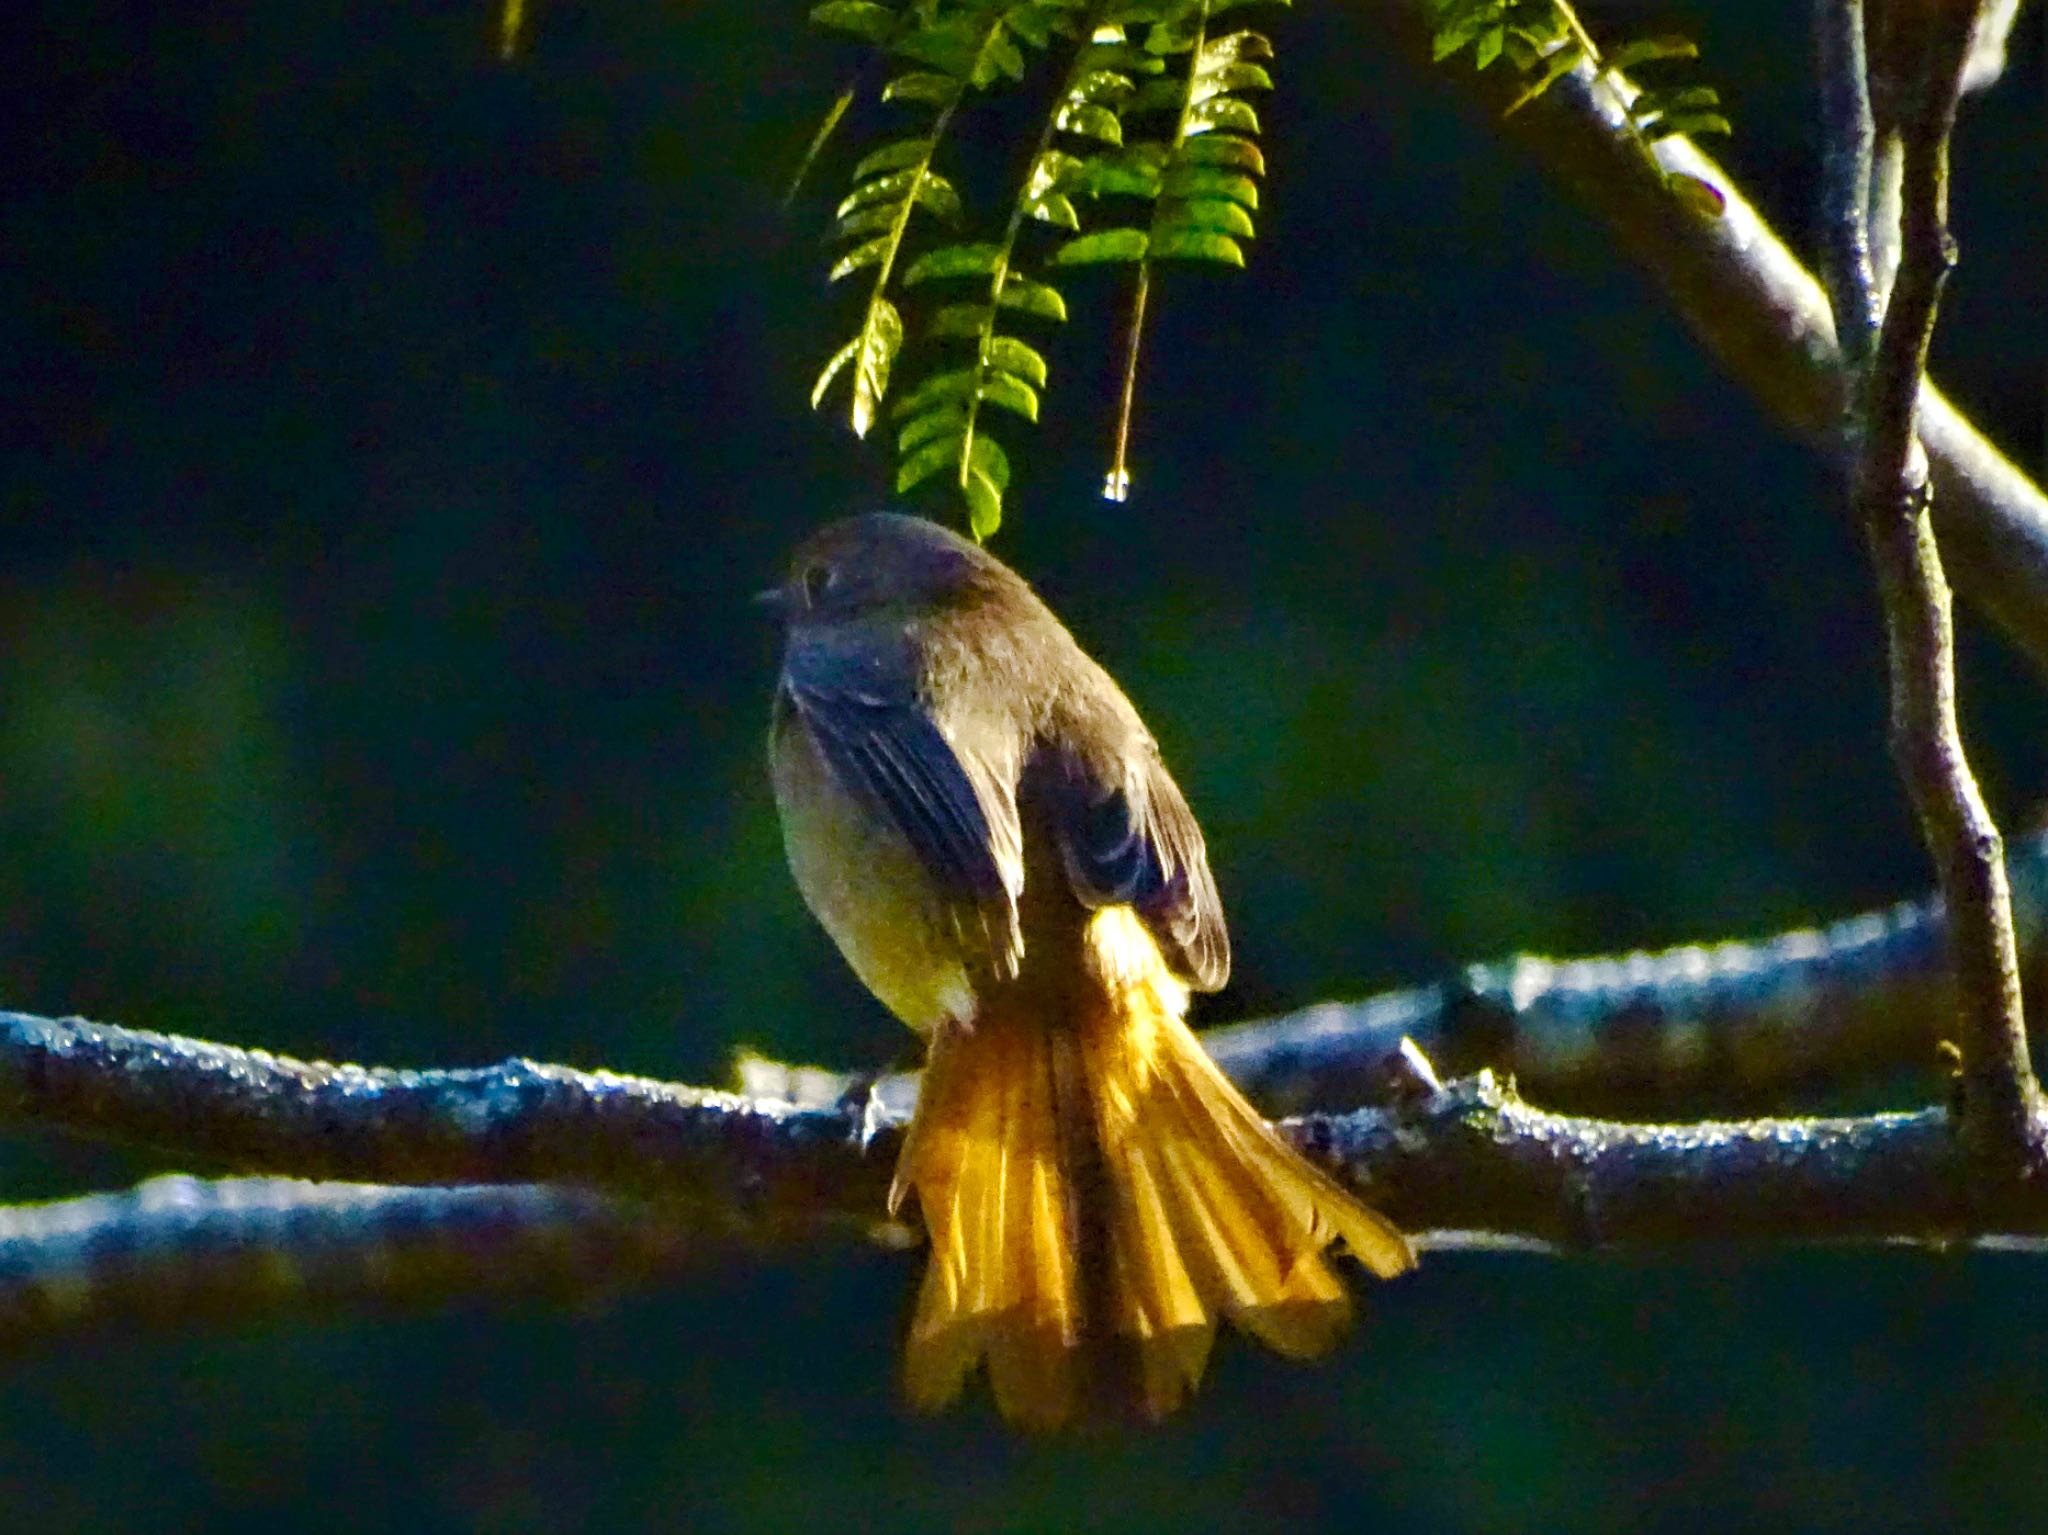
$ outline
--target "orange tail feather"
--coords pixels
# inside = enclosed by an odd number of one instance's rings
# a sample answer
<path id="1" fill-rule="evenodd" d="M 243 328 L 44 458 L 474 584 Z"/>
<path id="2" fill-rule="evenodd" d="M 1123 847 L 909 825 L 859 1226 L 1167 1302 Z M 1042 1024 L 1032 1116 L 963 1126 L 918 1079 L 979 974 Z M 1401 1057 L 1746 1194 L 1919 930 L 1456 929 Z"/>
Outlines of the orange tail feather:
<path id="1" fill-rule="evenodd" d="M 945 1029 L 934 1039 L 915 1120 L 900 1157 L 892 1200 L 915 1189 L 933 1245 L 905 1355 L 909 1398 L 927 1410 L 949 1404 L 984 1357 L 1003 1416 L 1029 1428 L 1055 1428 L 1113 1390 L 1156 1419 L 1178 1406 L 1200 1381 L 1218 1317 L 1225 1315 L 1284 1355 L 1306 1359 L 1332 1348 L 1350 1320 L 1350 1296 L 1324 1254 L 1335 1239 L 1383 1278 L 1413 1266 L 1412 1251 L 1400 1232 L 1303 1159 L 1256 1114 L 1209 1059 L 1180 1016 L 1178 991 L 1146 938 L 1147 964 L 1128 965 L 1129 933 L 1106 931 L 1124 911 L 1111 908 L 1090 926 L 1096 974 L 1058 1019 L 994 998 L 969 1029 Z"/>

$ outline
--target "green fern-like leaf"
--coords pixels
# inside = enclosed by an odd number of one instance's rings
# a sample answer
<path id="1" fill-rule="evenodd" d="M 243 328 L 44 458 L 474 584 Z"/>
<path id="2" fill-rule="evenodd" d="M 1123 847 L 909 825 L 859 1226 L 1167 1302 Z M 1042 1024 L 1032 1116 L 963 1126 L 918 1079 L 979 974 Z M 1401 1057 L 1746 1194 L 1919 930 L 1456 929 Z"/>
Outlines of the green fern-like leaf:
<path id="1" fill-rule="evenodd" d="M 1002 77 L 1017 78 L 1023 73 L 1022 45 L 1042 46 L 1068 27 L 1072 0 L 915 0 L 898 9 L 869 0 L 828 0 L 811 11 L 814 23 L 856 36 L 892 58 L 928 67 L 894 73 L 882 90 L 883 100 L 932 109 L 928 131 L 897 138 L 865 154 L 854 168 L 851 188 L 834 210 L 833 233 L 840 247 L 827 276 L 833 281 L 872 271 L 869 296 L 855 335 L 822 370 L 812 393 L 818 405 L 842 373 L 851 374 L 850 424 L 863 437 L 875 421 L 905 336 L 902 314 L 890 296 L 915 212 L 951 225 L 964 215 L 960 196 L 950 181 L 933 167 L 937 149 L 968 91 Z M 958 273 L 984 274 L 991 270 L 970 243 L 945 246 L 918 259 L 902 277 L 904 287 Z M 955 314 L 948 323 L 965 330 L 967 322 Z"/>
<path id="2" fill-rule="evenodd" d="M 1698 58 L 1697 46 L 1683 36 L 1665 35 L 1624 41 L 1605 51 L 1597 46 L 1568 0 L 1430 0 L 1433 57 L 1439 62 L 1470 50 L 1476 67 L 1483 70 L 1505 57 L 1524 83 L 1503 112 L 1511 116 L 1539 98 L 1564 77 L 1586 67 L 1597 85 L 1609 91 L 1621 110 L 1621 127 L 1678 198 L 1703 216 L 1716 217 L 1725 204 L 1721 194 L 1697 178 L 1664 171 L 1652 148 L 1657 141 L 1676 135 L 1728 134 L 1732 130 L 1712 87 L 1644 87 L 1631 92 L 1622 72 L 1643 66 Z"/>
<path id="3" fill-rule="evenodd" d="M 1272 88 L 1270 42 L 1259 32 L 1215 32 L 1211 18 L 1250 0 L 826 0 L 811 12 L 816 24 L 861 40 L 884 65 L 880 100 L 921 116 L 918 125 L 865 148 L 833 213 L 832 282 L 861 276 L 868 290 L 859 325 L 817 377 L 814 405 L 849 380 L 851 424 L 864 436 L 886 407 L 895 428 L 896 486 L 905 493 L 943 478 L 959 491 L 971 531 L 984 539 L 999 527 L 1011 473 L 1009 456 L 990 428 L 1038 418 L 1050 374 L 1044 354 L 1017 329 L 1067 319 L 1066 299 L 1045 276 L 1053 269 L 1122 261 L 1137 268 L 1129 375 L 1135 367 L 1150 262 L 1165 259 L 1242 266 L 1260 202 L 1259 119 L 1247 96 Z M 1001 234 L 990 240 L 968 227 L 932 242 L 940 226 L 966 225 L 962 198 L 936 164 L 950 128 L 971 97 L 1024 79 L 1036 54 L 1067 48 L 1066 64 Z M 1698 104 L 1670 101 L 1663 112 L 1698 111 Z M 1056 241 L 1025 233 L 1040 226 L 1061 232 Z"/>
<path id="4" fill-rule="evenodd" d="M 853 381 L 850 421 L 857 436 L 865 436 L 887 391 L 891 372 L 903 338 L 902 319 L 893 304 L 878 294 L 870 303 L 860 332 L 827 363 L 813 387 L 812 406 L 817 409 L 837 375 L 851 366 Z"/>
<path id="5" fill-rule="evenodd" d="M 1271 74 L 1257 61 L 1273 57 L 1271 42 L 1261 33 L 1240 31 L 1212 37 L 1202 36 L 1194 43 L 1180 116 L 1163 166 L 1147 252 L 1148 258 L 1204 261 L 1242 267 L 1245 257 L 1239 241 L 1253 237 L 1258 192 L 1248 166 L 1260 162 L 1251 137 L 1260 131 L 1256 112 L 1238 93 L 1272 88 Z M 1214 135 L 1225 146 L 1214 152 L 1195 147 Z M 1236 161 L 1244 168 L 1232 169 L 1215 161 Z"/>
<path id="6" fill-rule="evenodd" d="M 1712 87 L 1690 87 L 1667 91 L 1647 90 L 1640 92 L 1630 106 L 1630 116 L 1644 135 L 1653 141 L 1677 134 L 1694 136 L 1705 133 L 1727 134 L 1732 131 L 1725 117 L 1720 114 L 1718 93 Z"/>
<path id="7" fill-rule="evenodd" d="M 1089 190 L 1088 160 L 1065 143 L 1108 154 L 1119 153 L 1124 139 L 1121 113 L 1136 93 L 1136 76 L 1165 67 L 1128 44 L 1125 32 L 1106 18 L 1133 0 L 1023 0 L 1000 11 L 999 33 L 1028 48 L 1050 48 L 1058 38 L 1077 38 L 999 239 L 942 246 L 919 257 L 904 274 L 905 287 L 977 285 L 977 300 L 944 302 L 931 311 L 918 333 L 936 350 L 931 372 L 897 404 L 898 489 L 910 490 L 944 476 L 960 491 L 974 535 L 986 538 L 998 528 L 1010 473 L 1008 456 L 991 432 L 990 411 L 1036 422 L 1049 372 L 1042 352 L 1011 330 L 1019 321 L 1063 322 L 1066 302 L 1057 289 L 1029 271 L 1024 231 L 1037 223 L 1079 233 L 1083 224 L 1076 198 Z M 951 42 L 920 57 L 972 70 Z M 1007 76 L 1000 48 L 981 57 Z"/>
<path id="8" fill-rule="evenodd" d="M 828 276 L 833 281 L 872 268 L 875 274 L 857 333 L 823 368 L 812 390 L 813 409 L 820 405 L 841 371 L 851 370 L 852 385 L 848 420 L 856 436 L 865 437 L 887 392 L 904 329 L 900 313 L 888 296 L 891 279 L 915 210 L 951 222 L 961 214 L 958 193 L 931 168 L 934 153 L 959 99 L 958 86 L 942 105 L 927 135 L 895 141 L 864 157 L 855 170 L 853 188 L 834 210 L 834 233 L 844 245 Z"/>

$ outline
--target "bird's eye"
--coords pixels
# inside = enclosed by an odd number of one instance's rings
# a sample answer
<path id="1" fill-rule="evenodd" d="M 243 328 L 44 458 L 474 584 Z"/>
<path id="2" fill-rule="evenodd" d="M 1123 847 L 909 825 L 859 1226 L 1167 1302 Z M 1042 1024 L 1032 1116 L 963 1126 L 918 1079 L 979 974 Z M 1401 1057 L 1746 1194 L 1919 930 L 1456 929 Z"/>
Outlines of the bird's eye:
<path id="1" fill-rule="evenodd" d="M 807 606 L 815 607 L 827 600 L 838 588 L 840 581 L 838 569 L 828 564 L 817 564 L 805 570 L 802 577 L 802 586 Z"/>

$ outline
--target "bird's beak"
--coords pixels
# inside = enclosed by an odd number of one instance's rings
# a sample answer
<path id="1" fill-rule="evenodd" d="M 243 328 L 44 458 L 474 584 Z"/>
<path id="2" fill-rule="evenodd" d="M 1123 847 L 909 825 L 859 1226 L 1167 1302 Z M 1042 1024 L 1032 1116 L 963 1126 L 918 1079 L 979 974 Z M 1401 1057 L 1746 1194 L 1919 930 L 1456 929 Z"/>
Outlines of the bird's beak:
<path id="1" fill-rule="evenodd" d="M 754 605 L 765 608 L 778 617 L 785 616 L 788 610 L 788 593 L 784 587 L 777 586 L 762 590 L 754 594 L 751 600 Z"/>

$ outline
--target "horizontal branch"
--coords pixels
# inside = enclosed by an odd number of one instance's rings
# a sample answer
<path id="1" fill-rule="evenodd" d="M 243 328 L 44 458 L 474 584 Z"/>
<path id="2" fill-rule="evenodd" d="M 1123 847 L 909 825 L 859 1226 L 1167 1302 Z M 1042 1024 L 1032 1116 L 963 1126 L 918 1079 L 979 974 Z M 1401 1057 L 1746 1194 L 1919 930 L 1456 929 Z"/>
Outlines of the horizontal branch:
<path id="1" fill-rule="evenodd" d="M 601 1298 L 664 1280 L 706 1249 L 731 1252 L 733 1238 L 812 1239 L 838 1230 L 902 1236 L 882 1218 L 882 1194 L 902 1122 L 865 1104 L 813 1110 L 512 1063 L 470 1077 L 488 1111 L 468 1121 L 466 1164 L 604 1183 L 629 1195 L 534 1183 L 413 1190 L 275 1180 L 156 1179 L 130 1194 L 0 1210 L 0 1343 L 18 1346 L 93 1325 L 184 1325 L 259 1311 L 418 1306 L 456 1298 Z M 2038 1247 L 2048 1232 L 2048 1176 L 2008 1184 L 1980 1197 L 1942 1110 L 1851 1118 L 1644 1126 L 1547 1114 L 1485 1072 L 1400 1106 L 1283 1121 L 1282 1133 L 1403 1225 L 1418 1231 L 1424 1250 L 1609 1251 L 1709 1245 L 1870 1241 Z M 637 1145 L 634 1159 L 567 1155 L 581 1127 L 608 1121 L 611 1146 Z M 400 1142 L 403 1135 L 387 1106 L 371 1111 Z M 508 1109 L 505 1091 L 544 1082 Z M 424 1165 L 394 1150 L 384 1164 Z M 429 1118 L 459 1108 L 451 1092 Z M 446 1148 L 449 1123 L 431 1137 Z"/>
<path id="2" fill-rule="evenodd" d="M 397 1184 L 562 1182 L 689 1203 L 699 1230 L 772 1231 L 785 1214 L 808 1222 L 833 1203 L 879 1211 L 889 1172 L 887 1156 L 846 1160 L 846 1142 L 859 1137 L 859 1115 L 629 1077 L 513 1059 L 482 1068 L 423 1071 L 311 1062 L 194 1039 L 69 1019 L 0 1011 L 0 1118 L 157 1149 L 249 1171 Z"/>
<path id="3" fill-rule="evenodd" d="M 0 1013 L 0 1110 L 18 1120 L 160 1146 L 247 1170 L 388 1183 L 564 1183 L 657 1200 L 703 1236 L 764 1237 L 830 1220 L 877 1221 L 905 1116 L 873 1098 L 815 1107 L 516 1060 L 471 1070 L 420 1072 L 309 1063 L 199 1041 L 75 1021 Z M 1940 1111 L 1840 1120 L 1781 1119 L 1658 1127 L 1536 1112 L 1487 1072 L 1409 1106 L 1285 1120 L 1289 1133 L 1407 1226 L 1476 1228 L 1553 1240 L 1604 1242 L 1756 1234 L 1793 1238 L 1954 1234 L 1967 1200 Z M 2038 1201 L 1998 1207 L 1996 1230 L 2031 1231 L 2048 1220 L 2048 1177 Z M 1395 1071 L 1388 1090 L 1413 1093 L 1407 1077 Z"/>
<path id="4" fill-rule="evenodd" d="M 703 1251 L 771 1240 L 812 1242 L 823 1230 L 904 1234 L 883 1220 L 884 1194 L 916 1078 L 888 1078 L 864 1096 L 842 1076 L 755 1062 L 745 1075 L 779 1092 L 740 1095 L 515 1060 L 471 1070 L 419 1071 L 332 1065 L 95 1023 L 0 1012 L 0 1119 L 161 1148 L 185 1163 L 419 1188 L 261 1180 L 157 1180 L 133 1194 L 0 1210 L 0 1341 L 115 1320 L 169 1325 L 258 1309 L 414 1305 L 467 1296 L 592 1296 L 661 1279 Z M 1803 1069 L 1838 1079 L 1866 1056 L 1924 1059 L 1948 1012 L 1939 903 L 1925 902 L 1763 942 L 1558 964 L 1530 959 L 1466 969 L 1449 983 L 1209 1034 L 1219 1061 L 1269 1106 L 1293 1095 L 1345 1106 L 1405 1094 L 1401 1107 L 1309 1114 L 1282 1129 L 1433 1247 L 1553 1250 L 1730 1240 L 2036 1241 L 2048 1236 L 2048 1176 L 1975 1195 L 1942 1113 L 1652 1126 L 1542 1113 L 1485 1073 L 1428 1094 L 1389 1061 L 1405 1032 L 1435 1043 L 1447 1061 L 1500 1060 L 1562 1089 L 1630 1072 L 1665 1085 L 1786 1083 Z M 2048 880 L 2048 842 L 2031 838 L 2013 859 L 2023 934 L 2038 935 Z"/>
<path id="5" fill-rule="evenodd" d="M 0 1345 L 43 1339 L 71 1329 L 108 1324 L 176 1326 L 282 1311 L 418 1308 L 449 1302 L 539 1297 L 584 1302 L 643 1286 L 680 1270 L 709 1246 L 677 1221 L 659 1217 L 645 1204 L 556 1184 L 414 1188 L 265 1178 L 217 1180 L 165 1175 L 124 1194 L 98 1195 L 41 1205 L 0 1208 Z"/>

